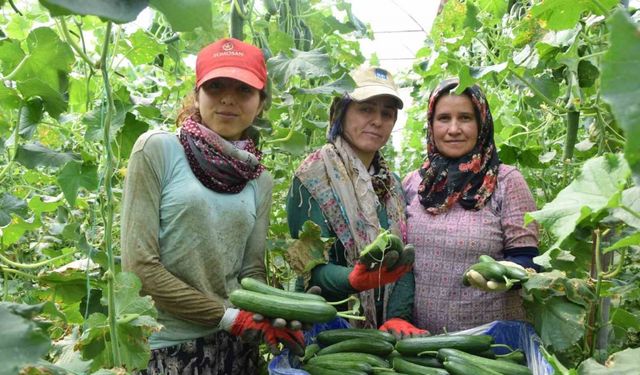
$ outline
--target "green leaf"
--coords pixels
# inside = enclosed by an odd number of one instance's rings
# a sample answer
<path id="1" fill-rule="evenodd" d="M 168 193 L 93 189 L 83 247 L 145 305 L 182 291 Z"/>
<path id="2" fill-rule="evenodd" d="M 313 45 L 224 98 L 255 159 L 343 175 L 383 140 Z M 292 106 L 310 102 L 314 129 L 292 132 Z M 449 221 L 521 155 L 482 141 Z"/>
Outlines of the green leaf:
<path id="1" fill-rule="evenodd" d="M 45 82 L 38 78 L 32 78 L 17 82 L 17 88 L 22 94 L 24 98 L 29 99 L 35 97 L 39 97 L 44 101 L 44 105 L 47 111 L 52 117 L 57 119 L 61 113 L 67 110 L 68 102 L 59 91 L 50 86 Z"/>
<path id="2" fill-rule="evenodd" d="M 81 122 L 87 126 L 85 136 L 85 140 L 90 141 L 102 141 L 104 137 L 103 123 L 106 113 L 106 105 L 103 103 L 87 114 L 83 118 Z M 125 103 L 116 100 L 114 103 L 114 111 L 112 114 L 110 128 L 110 139 L 114 138 L 119 130 L 125 125 L 125 118 L 128 112 L 132 107 L 131 103 Z"/>
<path id="3" fill-rule="evenodd" d="M 140 296 L 141 282 L 133 273 L 122 272 L 117 274 L 115 278 L 115 310 L 120 349 L 123 363 L 127 369 L 145 368 L 149 359 L 150 354 L 147 339 L 152 330 L 159 330 L 162 326 L 155 321 L 156 312 L 151 296 Z M 102 367 L 111 367 L 111 346 L 109 342 L 109 325 L 105 315 L 98 313 L 93 313 L 87 321 L 86 327 L 77 346 L 82 350 L 84 359 L 93 359 L 92 371 Z"/>
<path id="4" fill-rule="evenodd" d="M 640 79 L 636 73 L 637 68 L 640 64 L 640 29 L 621 8 L 613 14 L 609 21 L 610 33 L 610 47 L 604 56 L 602 64 L 602 97 L 611 107 L 613 113 L 620 126 L 624 130 L 626 139 L 625 150 L 625 156 L 631 168 L 636 175 L 640 175 L 640 127 L 637 122 L 640 117 L 640 105 L 637 99 L 640 95 Z"/>
<path id="5" fill-rule="evenodd" d="M 591 212 L 597 212 L 607 207 L 611 197 L 623 187 L 626 180 L 629 176 L 629 169 L 621 155 L 606 155 L 606 156 L 590 159 L 584 164 L 580 175 L 558 194 L 554 200 L 548 203 L 540 210 L 527 214 L 527 218 L 533 218 L 546 228 L 558 238 L 557 245 L 570 235 L 582 219 Z"/>
<path id="6" fill-rule="evenodd" d="M 306 139 L 305 135 L 297 131 L 292 131 L 290 135 L 284 138 L 278 139 L 273 141 L 272 144 L 276 145 L 284 151 L 292 155 L 301 155 L 305 152 L 306 148 Z"/>
<path id="7" fill-rule="evenodd" d="M 41 4 L 45 6 L 50 12 L 52 16 L 71 15 L 75 14 L 80 15 L 93 15 L 117 23 L 126 23 L 134 21 L 138 15 L 148 4 L 148 0 L 111 0 L 107 1 L 101 0 L 40 0 Z"/>
<path id="8" fill-rule="evenodd" d="M 69 161 L 62 169 L 58 175 L 57 180 L 64 194 L 65 198 L 71 206 L 74 206 L 79 188 L 82 187 L 90 191 L 96 190 L 98 186 L 97 166 L 94 164 L 85 163 L 76 161 Z"/>
<path id="9" fill-rule="evenodd" d="M 21 100 L 15 89 L 6 87 L 4 82 L 0 81 L 0 106 L 6 109 L 17 109 L 21 104 Z"/>
<path id="10" fill-rule="evenodd" d="M 620 206 L 625 208 L 618 208 L 613 211 L 613 216 L 630 226 L 640 230 L 640 218 L 637 216 L 640 212 L 640 186 L 637 186 L 627 189 L 622 192 L 622 198 L 620 202 Z M 635 212 L 635 215 L 628 211 L 629 210 Z"/>
<path id="11" fill-rule="evenodd" d="M 126 56 L 134 65 L 138 65 L 149 64 L 153 62 L 156 56 L 166 51 L 166 47 L 160 43 L 146 32 L 140 29 L 137 30 L 126 39 L 131 44 L 131 48 L 127 51 Z"/>
<path id="12" fill-rule="evenodd" d="M 12 216 L 11 222 L 5 227 L 1 229 L 0 234 L 2 238 L 2 243 L 5 247 L 13 244 L 19 241 L 22 236 L 28 231 L 33 230 L 40 227 L 39 221 L 35 220 L 27 221 L 19 216 L 13 215 Z"/>
<path id="13" fill-rule="evenodd" d="M 11 220 L 11 214 L 13 213 L 19 215 L 23 217 L 27 215 L 27 206 L 25 201 L 18 198 L 8 193 L 1 193 L 0 198 L 0 227 L 7 225 Z"/>
<path id="14" fill-rule="evenodd" d="M 340 95 L 352 91 L 355 86 L 355 82 L 353 80 L 349 75 L 345 73 L 337 80 L 327 84 L 309 89 L 301 88 L 295 91 L 303 94 L 318 95 Z"/>
<path id="15" fill-rule="evenodd" d="M 26 102 L 21 108 L 19 120 L 19 134 L 26 139 L 30 139 L 35 131 L 43 116 L 43 103 L 42 99 L 38 97 L 34 97 Z"/>
<path id="16" fill-rule="evenodd" d="M 51 197 L 35 195 L 29 200 L 28 204 L 29 208 L 33 211 L 35 215 L 39 215 L 45 212 L 52 212 L 58 209 L 63 203 L 62 199 L 59 197 Z"/>
<path id="17" fill-rule="evenodd" d="M 603 15 L 602 10 L 598 7 L 598 3 L 605 7 L 608 11 L 618 4 L 618 0 L 600 0 L 597 3 L 591 0 L 576 0 L 572 1 L 558 0 L 546 0 L 532 7 L 531 12 L 532 16 L 536 17 L 541 21 L 546 23 L 546 28 L 550 30 L 563 30 L 572 28 L 579 22 L 584 12 L 590 12 L 599 15 Z"/>
<path id="18" fill-rule="evenodd" d="M 314 50 L 306 52 L 293 49 L 293 56 L 290 60 L 284 53 L 280 53 L 276 56 L 268 60 L 268 68 L 274 82 L 284 83 L 289 82 L 292 77 L 299 76 L 306 79 L 328 77 L 331 72 L 329 55 L 318 50 Z"/>
<path id="19" fill-rule="evenodd" d="M 162 13 L 167 19 L 173 30 L 179 32 L 192 31 L 198 27 L 201 27 L 206 30 L 211 30 L 212 24 L 211 0 L 185 0 L 181 1 L 169 0 L 149 0 L 150 6 Z"/>
<path id="20" fill-rule="evenodd" d="M 324 264 L 328 262 L 328 252 L 334 241 L 333 239 L 325 240 L 321 239 L 321 228 L 316 224 L 309 220 L 304 223 L 302 229 L 298 235 L 298 239 L 294 240 L 287 250 L 286 256 L 288 262 L 297 273 L 309 278 L 309 272 L 316 266 L 320 264 Z"/>
<path id="21" fill-rule="evenodd" d="M 640 318 L 634 314 L 624 309 L 618 307 L 614 309 L 611 315 L 611 319 L 612 323 L 623 328 L 627 332 L 629 328 L 640 332 Z"/>
<path id="22" fill-rule="evenodd" d="M 47 334 L 40 329 L 35 323 L 11 312 L 5 304 L 0 304 L 0 332 L 2 332 L 2 340 L 0 340 L 0 375 L 13 375 L 19 373 L 21 368 L 27 364 L 36 362 L 48 352 L 50 345 L 50 340 Z"/>
<path id="23" fill-rule="evenodd" d="M 128 160 L 130 154 L 134 144 L 140 135 L 149 129 L 149 125 L 145 122 L 137 120 L 134 114 L 127 111 L 125 118 L 124 125 L 120 130 L 116 138 L 120 151 L 119 155 L 121 160 L 125 161 Z"/>
<path id="24" fill-rule="evenodd" d="M 32 143 L 30 144 L 20 145 L 15 158 L 19 163 L 30 169 L 34 169 L 39 166 L 59 168 L 75 158 L 74 154 L 68 153 L 57 152 L 37 143 Z"/>
<path id="25" fill-rule="evenodd" d="M 0 40 L 0 72 L 5 76 L 10 74 L 20 63 L 25 56 L 24 51 L 20 48 L 20 44 L 18 41 L 10 39 Z"/>
<path id="26" fill-rule="evenodd" d="M 638 357 L 640 357 L 640 348 L 628 348 L 613 354 L 606 360 L 605 365 L 600 364 L 593 358 L 589 358 L 580 364 L 578 368 L 578 373 L 581 375 L 607 375 L 630 374 L 638 373 Z"/>
<path id="27" fill-rule="evenodd" d="M 587 60 L 581 60 L 578 65 L 578 71 L 579 87 L 584 88 L 593 86 L 598 77 L 599 77 L 600 73 L 597 67 Z"/>
<path id="28" fill-rule="evenodd" d="M 621 239 L 612 245 L 604 249 L 602 253 L 607 253 L 616 249 L 625 248 L 629 246 L 640 246 L 640 232 L 637 232 Z"/>
<path id="29" fill-rule="evenodd" d="M 553 297 L 546 300 L 544 304 L 527 304 L 527 311 L 533 314 L 535 327 L 545 345 L 552 346 L 554 350 L 561 351 L 570 348 L 582 338 L 586 321 L 586 312 L 585 308 L 577 304 L 570 302 L 564 297 Z"/>

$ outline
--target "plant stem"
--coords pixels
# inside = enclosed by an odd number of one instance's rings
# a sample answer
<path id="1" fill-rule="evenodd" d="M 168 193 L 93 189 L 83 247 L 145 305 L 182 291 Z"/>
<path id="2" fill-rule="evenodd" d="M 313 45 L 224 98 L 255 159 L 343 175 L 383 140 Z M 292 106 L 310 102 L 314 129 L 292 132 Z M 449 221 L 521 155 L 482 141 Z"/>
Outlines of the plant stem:
<path id="1" fill-rule="evenodd" d="M 14 162 L 18 150 L 19 144 L 18 139 L 19 141 L 19 136 L 20 120 L 21 116 L 24 106 L 21 106 L 18 113 L 18 120 L 14 129 L 13 134 L 14 141 L 13 148 L 13 154 L 8 162 L 5 166 L 0 173 L 0 184 L 3 182 L 5 177 L 10 170 Z"/>
<path id="2" fill-rule="evenodd" d="M 26 264 L 27 263 L 14 262 L 0 254 L 0 261 L 1 261 L 8 265 L 16 268 L 29 269 L 35 269 L 44 266 L 57 260 L 62 259 L 74 254 L 70 252 L 70 253 L 62 255 L 39 262 Z"/>
<path id="3" fill-rule="evenodd" d="M 72 38 L 68 30 L 66 22 L 64 17 L 60 17 L 60 24 L 64 38 L 74 51 L 88 64 L 92 70 L 96 65 L 86 54 L 77 44 Z"/>
<path id="4" fill-rule="evenodd" d="M 114 107 L 109 79 L 107 59 L 110 45 L 110 38 L 112 31 L 112 23 L 108 22 L 104 40 L 100 66 L 101 68 L 107 104 L 105 113 L 103 119 L 103 145 L 105 152 L 104 178 L 105 198 L 101 211 L 105 227 L 104 232 L 105 251 L 108 257 L 109 268 L 105 274 L 107 279 L 108 307 L 108 316 L 111 340 L 112 358 L 114 367 L 119 367 L 122 363 L 118 337 L 116 317 L 115 284 L 114 284 L 116 271 L 112 243 L 113 207 L 113 196 L 111 183 L 113 172 L 113 151 L 111 147 L 110 129 L 112 113 Z"/>

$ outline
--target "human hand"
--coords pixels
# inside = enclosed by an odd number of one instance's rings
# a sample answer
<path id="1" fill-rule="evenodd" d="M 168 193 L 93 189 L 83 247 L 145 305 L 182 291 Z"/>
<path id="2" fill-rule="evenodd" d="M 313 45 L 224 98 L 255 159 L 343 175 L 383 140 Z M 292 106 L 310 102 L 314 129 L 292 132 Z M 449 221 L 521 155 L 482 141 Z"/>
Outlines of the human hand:
<path id="1" fill-rule="evenodd" d="M 393 335 L 398 340 L 406 338 L 427 336 L 431 334 L 426 330 L 415 327 L 414 325 L 400 318 L 393 318 L 388 320 L 383 324 L 379 328 L 379 330 L 387 332 Z"/>
<path id="2" fill-rule="evenodd" d="M 398 259 L 390 265 L 384 262 L 380 268 L 372 269 L 365 263 L 358 261 L 351 272 L 348 277 L 350 285 L 357 291 L 362 291 L 377 288 L 387 284 L 395 282 L 412 269 L 415 256 L 415 251 L 408 245 Z"/>
<path id="3" fill-rule="evenodd" d="M 279 328 L 273 326 L 271 322 L 265 319 L 257 322 L 254 318 L 255 314 L 251 312 L 237 309 L 229 308 L 225 312 L 220 324 L 221 328 L 225 329 L 234 335 L 240 337 L 243 341 L 256 343 L 261 341 L 265 342 L 273 354 L 280 354 L 278 344 L 281 343 L 288 348 L 293 353 L 300 356 L 304 354 L 304 337 L 301 330 L 295 331 L 289 328 L 283 327 Z"/>

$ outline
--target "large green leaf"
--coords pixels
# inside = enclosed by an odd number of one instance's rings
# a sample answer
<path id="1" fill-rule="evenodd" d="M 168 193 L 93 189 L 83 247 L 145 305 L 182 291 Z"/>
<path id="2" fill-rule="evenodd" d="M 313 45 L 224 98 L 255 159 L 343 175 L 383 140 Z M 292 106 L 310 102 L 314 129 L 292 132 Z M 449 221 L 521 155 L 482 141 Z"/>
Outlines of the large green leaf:
<path id="1" fill-rule="evenodd" d="M 0 193 L 0 227 L 7 225 L 11 220 L 11 213 L 17 214 L 24 217 L 27 213 L 27 206 L 25 201 L 18 198 L 8 193 Z"/>
<path id="2" fill-rule="evenodd" d="M 20 63 L 25 56 L 24 51 L 20 48 L 20 44 L 18 41 L 10 39 L 5 39 L 0 41 L 0 72 L 5 76 L 10 74 Z"/>
<path id="3" fill-rule="evenodd" d="M 298 239 L 293 242 L 289 247 L 286 255 L 288 262 L 299 275 L 303 275 L 307 278 L 310 277 L 309 272 L 316 266 L 320 264 L 324 264 L 328 262 L 328 251 L 334 241 L 332 240 L 325 240 L 321 238 L 321 230 L 318 225 L 311 221 L 306 221 L 303 225 L 302 229 L 298 235 Z"/>
<path id="4" fill-rule="evenodd" d="M 623 188 L 626 180 L 629 176 L 629 168 L 621 155 L 608 155 L 588 160 L 583 166 L 581 173 L 571 184 L 561 191 L 553 201 L 544 205 L 543 209 L 527 214 L 527 218 L 533 218 L 558 238 L 557 245 L 572 233 L 578 223 L 592 212 L 596 212 L 607 207 L 613 196 Z"/>
<path id="5" fill-rule="evenodd" d="M 620 203 L 621 208 L 614 209 L 613 216 L 624 222 L 628 225 L 640 231 L 640 217 L 637 216 L 640 214 L 640 186 L 634 186 L 634 187 L 627 189 L 622 192 L 622 197 Z"/>
<path id="6" fill-rule="evenodd" d="M 38 220 L 24 220 L 21 216 L 13 215 L 10 223 L 4 228 L 0 228 L 0 237 L 1 237 L 3 246 L 8 246 L 18 242 L 23 235 L 28 231 L 33 230 L 41 226 Z"/>
<path id="7" fill-rule="evenodd" d="M 82 121 L 87 127 L 85 135 L 85 140 L 90 141 L 102 141 L 104 137 L 103 122 L 105 120 L 106 112 L 106 106 L 103 103 L 87 114 L 83 117 Z M 117 133 L 125 124 L 125 118 L 132 105 L 129 103 L 124 103 L 120 101 L 114 101 L 114 110 L 112 114 L 110 126 L 110 139 L 113 139 Z"/>
<path id="8" fill-rule="evenodd" d="M 93 15 L 118 23 L 127 23 L 135 20 L 140 12 L 148 6 L 148 0 L 49 0 L 40 0 L 41 4 L 48 8 L 52 16 L 68 15 L 72 14 L 85 15 Z"/>
<path id="9" fill-rule="evenodd" d="M 320 86 L 308 89 L 302 88 L 295 90 L 300 93 L 314 95 L 320 94 L 321 95 L 340 95 L 344 93 L 352 91 L 355 86 L 355 83 L 351 77 L 347 74 L 343 74 L 339 79 L 330 83 Z"/>
<path id="10" fill-rule="evenodd" d="M 531 9 L 531 14 L 546 23 L 546 28 L 553 30 L 560 30 L 569 29 L 575 26 L 582 17 L 583 12 L 591 12 L 599 15 L 603 15 L 603 10 L 597 5 L 600 4 L 608 10 L 612 8 L 618 4 L 619 0 L 601 0 L 597 2 L 590 0 L 575 0 L 571 1 L 561 0 L 546 0 Z"/>
<path id="11" fill-rule="evenodd" d="M 31 78 L 17 83 L 17 88 L 22 94 L 24 98 L 29 99 L 35 97 L 40 97 L 44 102 L 45 109 L 52 117 L 57 119 L 62 112 L 66 111 L 68 102 L 62 94 L 47 83 L 37 78 Z"/>
<path id="12" fill-rule="evenodd" d="M 610 105 L 614 115 L 620 126 L 625 132 L 626 143 L 625 148 L 625 156 L 631 168 L 637 176 L 640 176 L 640 100 L 640 78 L 636 72 L 640 62 L 640 28 L 635 24 L 622 9 L 614 13 L 609 22 L 610 31 L 610 47 L 603 58 L 602 67 L 602 97 Z"/>
<path id="13" fill-rule="evenodd" d="M 554 351 L 560 351 L 568 349 L 574 345 L 582 338 L 586 321 L 586 310 L 580 305 L 570 302 L 564 297 L 554 297 L 549 299 L 543 304 L 527 304 L 527 312 L 534 314 L 534 324 L 536 329 L 545 345 L 552 347 Z"/>
<path id="14" fill-rule="evenodd" d="M 589 358 L 578 366 L 578 375 L 612 375 L 633 374 L 637 374 L 639 370 L 638 363 L 638 358 L 640 355 L 640 348 L 628 348 L 619 352 L 612 354 L 603 365 L 597 362 L 594 358 Z"/>
<path id="15" fill-rule="evenodd" d="M 35 131 L 43 116 L 43 103 L 42 99 L 38 97 L 34 97 L 26 102 L 21 108 L 19 120 L 19 133 L 23 138 L 30 139 Z"/>
<path id="16" fill-rule="evenodd" d="M 30 169 L 33 169 L 40 166 L 57 168 L 65 164 L 74 159 L 74 155 L 70 153 L 56 152 L 40 144 L 34 143 L 19 146 L 15 159 L 19 163 Z"/>
<path id="17" fill-rule="evenodd" d="M 50 345 L 50 339 L 35 323 L 11 312 L 6 306 L 0 304 L 0 332 L 2 332 L 2 340 L 0 340 L 0 375 L 12 375 L 17 374 L 22 367 L 27 364 L 36 362 L 48 352 Z"/>
<path id="18" fill-rule="evenodd" d="M 97 166 L 95 164 L 78 162 L 79 161 L 69 161 L 62 169 L 58 175 L 57 180 L 64 194 L 65 198 L 71 206 L 74 206 L 79 188 L 82 187 L 90 191 L 96 190 L 98 186 Z"/>
<path id="19" fill-rule="evenodd" d="M 6 87 L 4 82 L 0 82 L 0 107 L 7 109 L 17 109 L 21 104 L 21 100 L 15 89 Z"/>
<path id="20" fill-rule="evenodd" d="M 153 62 L 155 58 L 166 50 L 166 46 L 159 43 L 156 38 L 154 38 L 146 32 L 142 30 L 137 30 L 126 39 L 130 43 L 130 47 L 125 56 L 135 65 L 149 64 Z"/>
<path id="21" fill-rule="evenodd" d="M 206 30 L 212 29 L 212 21 L 211 0 L 184 0 L 180 1 L 170 0 L 149 0 L 150 6 L 162 13 L 167 19 L 171 25 L 172 29 L 179 32 L 192 31 L 197 27 L 201 27 Z"/>
<path id="22" fill-rule="evenodd" d="M 129 112 L 125 116 L 124 126 L 120 130 L 116 138 L 120 150 L 119 157 L 123 160 L 128 160 L 130 154 L 134 144 L 140 135 L 149 129 L 149 125 L 145 122 L 136 119 L 135 115 Z"/>
<path id="23" fill-rule="evenodd" d="M 158 330 L 161 326 L 155 321 L 156 311 L 150 296 L 140 296 L 141 282 L 134 274 L 123 272 L 116 275 L 115 282 L 115 294 L 116 300 L 115 309 L 122 360 L 128 369 L 138 369 L 145 368 L 149 359 L 150 353 L 148 346 L 147 339 L 152 330 Z M 93 359 L 92 369 L 95 370 L 101 367 L 111 367 L 111 345 L 107 340 L 109 336 L 109 326 L 106 317 L 100 313 L 93 313 L 87 321 L 86 328 L 77 346 L 82 350 L 84 359 Z"/>
<path id="24" fill-rule="evenodd" d="M 276 56 L 268 60 L 268 68 L 274 82 L 279 82 L 283 84 L 289 82 L 292 77 L 299 76 L 306 79 L 327 77 L 331 74 L 330 59 L 328 55 L 318 50 L 307 51 L 301 51 L 293 49 L 293 58 L 288 58 L 284 53 L 280 53 Z"/>

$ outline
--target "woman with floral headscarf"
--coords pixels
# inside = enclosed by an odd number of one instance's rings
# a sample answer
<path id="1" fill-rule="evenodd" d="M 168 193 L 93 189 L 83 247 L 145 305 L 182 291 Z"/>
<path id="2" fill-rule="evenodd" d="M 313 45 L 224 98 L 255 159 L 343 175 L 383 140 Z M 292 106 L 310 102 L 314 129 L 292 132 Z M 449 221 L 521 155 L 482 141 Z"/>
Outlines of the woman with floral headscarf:
<path id="1" fill-rule="evenodd" d="M 524 227 L 524 213 L 536 210 L 532 195 L 522 175 L 515 167 L 502 164 L 495 149 L 493 121 L 486 98 L 478 86 L 467 87 L 460 95 L 453 93 L 460 82 L 456 79 L 447 79 L 440 83 L 429 98 L 427 143 L 427 157 L 421 168 L 407 175 L 402 184 L 407 198 L 408 241 L 416 246 L 415 274 L 416 290 L 414 311 L 417 325 L 434 333 L 464 329 L 501 319 L 524 319 L 524 312 L 517 292 L 508 289 L 505 283 L 490 283 L 474 271 L 468 275 L 473 288 L 462 286 L 462 276 L 467 268 L 478 261 L 479 256 L 485 254 L 512 266 L 536 269 L 532 259 L 537 255 L 538 232 L 534 223 Z"/>
<path id="2" fill-rule="evenodd" d="M 403 104 L 391 74 L 382 68 L 372 67 L 356 71 L 353 75 L 356 86 L 352 92 L 334 99 L 330 112 L 330 124 L 327 143 L 319 150 L 310 154 L 296 170 L 288 198 L 288 223 L 292 237 L 297 239 L 305 221 L 310 220 L 320 226 L 323 236 L 336 238 L 327 260 L 322 258 L 306 277 L 306 287 L 319 286 L 328 301 L 340 301 L 355 293 L 361 301 L 365 320 L 360 326 L 370 328 L 379 328 L 401 337 L 419 335 L 425 332 L 410 324 L 413 301 L 413 251 L 404 251 L 393 264 L 384 264 L 378 269 L 369 269 L 359 259 L 359 252 L 376 238 L 382 229 L 388 229 L 399 237 L 405 239 L 405 206 L 400 182 L 392 173 L 380 150 L 387 142 Z"/>

